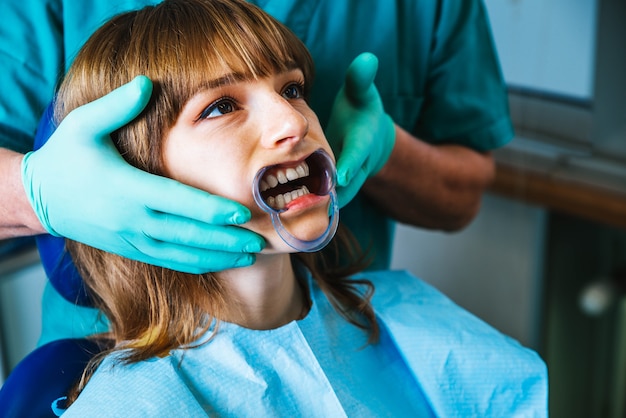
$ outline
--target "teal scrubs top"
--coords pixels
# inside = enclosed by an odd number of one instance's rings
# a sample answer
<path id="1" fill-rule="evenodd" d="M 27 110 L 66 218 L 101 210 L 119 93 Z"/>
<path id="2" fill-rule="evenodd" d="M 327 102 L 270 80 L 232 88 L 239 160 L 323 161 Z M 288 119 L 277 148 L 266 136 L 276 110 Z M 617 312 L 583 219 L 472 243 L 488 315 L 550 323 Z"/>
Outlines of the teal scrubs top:
<path id="1" fill-rule="evenodd" d="M 114 417 L 172 416 L 199 417 L 213 416 L 256 417 L 298 416 L 307 417 L 547 417 L 547 369 L 538 354 L 502 334 L 455 304 L 431 286 L 404 272 L 364 272 L 359 278 L 368 278 L 377 287 L 372 302 L 378 315 L 382 336 L 376 344 L 367 345 L 367 334 L 340 317 L 312 279 L 308 278 L 312 307 L 305 318 L 272 330 L 250 330 L 231 323 L 221 323 L 218 332 L 205 344 L 189 350 L 174 350 L 170 355 L 129 365 L 121 365 L 112 354 L 104 360 L 74 404 L 68 408 L 63 417 L 109 416 Z"/>
<path id="2" fill-rule="evenodd" d="M 487 14 L 482 0 L 342 0 L 255 0 L 257 4 L 291 28 L 308 46 L 316 65 L 316 80 L 312 91 L 311 106 L 317 112 L 323 127 L 327 123 L 333 100 L 342 83 L 348 65 L 361 52 L 370 51 L 379 57 L 379 68 L 376 83 L 387 111 L 396 123 L 422 140 L 438 144 L 462 144 L 481 151 L 497 148 L 512 139 L 513 131 L 508 114 L 507 95 L 490 30 Z M 0 146 L 22 151 L 31 149 L 36 126 L 44 108 L 51 100 L 56 84 L 79 48 L 96 28 L 115 14 L 159 2 L 155 0 L 8 0 L 3 3 L 3 22 L 0 26 L 0 73 L 2 77 L 0 93 Z M 395 223 L 363 195 L 358 196 L 341 211 L 341 219 L 357 237 L 364 248 L 371 250 L 375 258 L 371 269 L 389 268 Z"/>

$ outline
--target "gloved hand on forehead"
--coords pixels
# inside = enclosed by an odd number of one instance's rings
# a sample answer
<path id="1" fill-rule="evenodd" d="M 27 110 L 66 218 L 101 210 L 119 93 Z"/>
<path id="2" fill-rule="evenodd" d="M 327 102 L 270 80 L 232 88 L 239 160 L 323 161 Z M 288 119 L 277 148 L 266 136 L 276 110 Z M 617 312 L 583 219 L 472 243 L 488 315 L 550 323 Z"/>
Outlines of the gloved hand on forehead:
<path id="1" fill-rule="evenodd" d="M 347 71 L 345 81 L 334 102 L 326 134 L 331 146 L 337 157 L 337 191 L 340 208 L 351 201 L 368 178 L 378 173 L 388 160 L 395 143 L 395 125 L 390 116 L 385 113 L 382 101 L 374 82 L 378 66 L 378 58 L 370 53 L 362 53 L 354 59 Z"/>
<path id="2" fill-rule="evenodd" d="M 128 164 L 120 155 L 111 140 L 110 133 L 134 119 L 142 110 L 151 96 L 152 84 L 148 78 L 141 76 L 101 98 L 75 110 L 66 117 L 42 148 L 27 154 L 22 161 L 22 179 L 28 197 L 41 223 L 50 234 L 67 238 L 132 259 L 172 269 L 193 273 L 215 271 L 252 264 L 256 258 L 251 253 L 259 252 L 265 244 L 261 236 L 235 225 L 247 222 L 251 216 L 249 210 L 242 205 L 182 184 L 174 180 L 150 174 Z"/>

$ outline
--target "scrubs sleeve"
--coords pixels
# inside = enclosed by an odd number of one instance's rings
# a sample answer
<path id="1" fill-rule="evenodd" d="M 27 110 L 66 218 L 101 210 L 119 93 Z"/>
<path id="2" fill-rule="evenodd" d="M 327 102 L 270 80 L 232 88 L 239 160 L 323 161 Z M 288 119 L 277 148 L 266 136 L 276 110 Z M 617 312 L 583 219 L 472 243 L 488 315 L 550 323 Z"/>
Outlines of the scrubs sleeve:
<path id="1" fill-rule="evenodd" d="M 0 27 L 0 74 L 2 74 L 2 86 L 0 90 L 0 146 L 22 152 L 28 151 L 32 149 L 35 130 L 44 108 L 51 99 L 58 76 L 63 67 L 64 46 L 63 42 L 62 5 L 60 0 L 4 0 L 2 7 L 2 23 Z"/>
<path id="2" fill-rule="evenodd" d="M 487 12 L 482 0 L 441 0 L 439 4 L 439 9 L 435 15 L 427 76 L 425 81 L 424 102 L 414 130 L 417 137 L 435 143 L 451 143 L 465 145 L 483 152 L 504 145 L 513 138 L 513 130 L 509 115 L 507 93 L 490 28 Z"/>

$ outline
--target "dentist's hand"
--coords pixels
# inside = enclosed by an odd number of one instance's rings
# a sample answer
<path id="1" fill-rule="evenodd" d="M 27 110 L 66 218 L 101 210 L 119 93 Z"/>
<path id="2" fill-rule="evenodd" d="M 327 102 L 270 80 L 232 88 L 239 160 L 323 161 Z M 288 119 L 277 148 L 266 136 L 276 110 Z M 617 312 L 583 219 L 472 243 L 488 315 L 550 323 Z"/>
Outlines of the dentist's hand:
<path id="1" fill-rule="evenodd" d="M 385 113 L 381 99 L 374 82 L 378 66 L 378 58 L 370 53 L 363 53 L 356 57 L 348 68 L 345 81 L 334 102 L 326 134 L 333 150 L 337 156 L 337 191 L 340 207 L 344 206 L 352 200 L 366 180 L 377 173 L 387 163 L 395 142 L 395 126 L 390 116 Z"/>
<path id="2" fill-rule="evenodd" d="M 110 133 L 133 120 L 143 109 L 151 96 L 152 84 L 148 78 L 141 76 L 101 98 L 75 110 L 68 115 L 41 149 L 27 154 L 22 161 L 22 180 L 31 204 L 43 226 L 53 235 L 66 237 L 113 253 L 144 262 L 186 272 L 197 273 L 250 265 L 255 259 L 254 253 L 259 252 L 265 245 L 262 237 L 236 225 L 247 222 L 251 216 L 248 209 L 237 203 L 190 187 L 170 179 L 153 175 L 130 166 L 120 155 L 111 140 Z"/>

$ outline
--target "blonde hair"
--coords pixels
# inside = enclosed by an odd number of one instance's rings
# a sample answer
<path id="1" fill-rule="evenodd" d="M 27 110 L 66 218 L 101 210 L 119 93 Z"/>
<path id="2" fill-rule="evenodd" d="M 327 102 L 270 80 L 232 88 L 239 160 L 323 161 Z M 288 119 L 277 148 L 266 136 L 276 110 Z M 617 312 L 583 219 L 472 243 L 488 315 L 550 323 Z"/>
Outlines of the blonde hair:
<path id="1" fill-rule="evenodd" d="M 313 62 L 305 46 L 290 30 L 257 7 L 241 0 L 167 0 L 162 3 L 115 17 L 94 33 L 76 57 L 58 92 L 55 113 L 58 122 L 75 108 L 99 98 L 141 74 L 148 76 L 155 86 L 150 102 L 138 118 L 112 135 L 113 141 L 123 157 L 136 168 L 163 175 L 162 140 L 175 122 L 185 103 L 211 78 L 207 76 L 228 69 L 236 78 L 247 79 L 298 68 L 305 74 L 305 96 L 313 78 Z M 213 319 L 225 311 L 228 299 L 227 291 L 213 274 L 187 274 L 135 261 L 68 240 L 67 247 L 96 305 L 110 320 L 111 332 L 106 335 L 114 347 L 92 362 L 92 370 L 103 355 L 113 350 L 124 350 L 121 357 L 124 362 L 137 362 L 151 357 L 166 355 L 172 349 L 192 346 L 210 327 Z M 359 252 L 357 242 L 341 229 L 332 243 L 320 253 L 293 255 L 308 268 L 337 311 L 349 321 L 370 332 L 370 341 L 377 340 L 378 330 L 374 313 L 369 302 L 374 289 L 368 281 L 346 278 L 365 267 L 365 259 Z"/>

